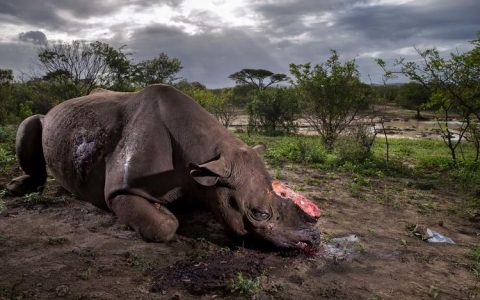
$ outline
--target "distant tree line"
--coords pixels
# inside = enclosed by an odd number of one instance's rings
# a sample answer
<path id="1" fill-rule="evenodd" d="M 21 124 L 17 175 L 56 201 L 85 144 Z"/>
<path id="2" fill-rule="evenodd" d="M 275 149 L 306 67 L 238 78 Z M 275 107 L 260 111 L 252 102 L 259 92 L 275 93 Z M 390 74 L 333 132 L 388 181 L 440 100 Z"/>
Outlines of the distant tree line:
<path id="1" fill-rule="evenodd" d="M 241 114 L 248 116 L 247 133 L 258 132 L 269 135 L 290 134 L 298 132 L 299 120 L 303 120 L 317 132 L 326 148 L 332 150 L 341 137 L 350 135 L 365 152 L 369 152 L 376 134 L 358 123 L 359 113 L 368 111 L 382 103 L 394 103 L 417 112 L 411 117 L 423 119 L 422 110 L 428 110 L 434 113 L 443 139 L 451 152 L 453 162 L 458 160 L 457 152 L 463 140 L 472 144 L 477 148 L 477 161 L 480 153 L 480 40 L 480 36 L 472 41 L 473 49 L 463 53 L 453 53 L 447 58 L 441 56 L 436 49 L 417 50 L 419 59 L 411 62 L 399 57 L 391 67 L 379 58 L 375 61 L 384 72 L 382 84 L 363 83 L 355 60 L 341 60 L 339 55 L 334 49 L 324 62 L 289 65 L 291 77 L 263 69 L 244 68 L 228 76 L 237 84 L 234 88 L 208 89 L 200 82 L 189 82 L 177 75 L 183 68 L 180 60 L 161 53 L 156 57 L 135 63 L 125 47 L 115 48 L 105 43 L 77 41 L 47 45 L 40 49 L 37 56 L 40 75 L 31 75 L 28 80 L 15 80 L 12 70 L 0 69 L 0 124 L 16 123 L 32 114 L 45 113 L 53 106 L 67 99 L 88 94 L 95 88 L 100 87 L 118 91 L 134 91 L 155 83 L 171 84 L 189 95 L 210 112 L 226 127 L 230 127 Z M 404 84 L 388 84 L 388 80 L 399 75 L 405 76 L 411 81 Z M 453 130 L 448 122 L 453 116 L 461 119 L 460 129 Z"/>
<path id="2" fill-rule="evenodd" d="M 133 91 L 153 83 L 164 83 L 171 84 L 180 78 L 176 76 L 182 68 L 180 60 L 176 58 L 170 58 L 166 53 L 160 53 L 158 57 L 134 63 L 130 58 L 130 54 L 125 52 L 126 47 L 115 48 L 103 42 L 74 41 L 69 43 L 58 43 L 50 44 L 38 50 L 37 61 L 38 70 L 35 71 L 42 75 L 30 74 L 27 80 L 15 81 L 12 70 L 0 69 L 0 124 L 17 123 L 31 114 L 40 113 L 45 113 L 51 108 L 64 100 L 89 94 L 94 89 L 100 87 L 118 91 Z"/>

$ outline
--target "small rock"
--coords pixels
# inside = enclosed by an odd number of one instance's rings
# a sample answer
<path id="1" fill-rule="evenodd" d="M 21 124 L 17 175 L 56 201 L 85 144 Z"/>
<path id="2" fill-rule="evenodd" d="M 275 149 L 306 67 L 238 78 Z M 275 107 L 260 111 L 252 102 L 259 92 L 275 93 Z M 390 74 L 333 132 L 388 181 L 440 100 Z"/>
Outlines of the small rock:
<path id="1" fill-rule="evenodd" d="M 68 294 L 69 290 L 68 286 L 64 285 L 59 285 L 61 286 L 57 286 L 55 290 L 57 296 L 60 297 L 64 297 Z"/>

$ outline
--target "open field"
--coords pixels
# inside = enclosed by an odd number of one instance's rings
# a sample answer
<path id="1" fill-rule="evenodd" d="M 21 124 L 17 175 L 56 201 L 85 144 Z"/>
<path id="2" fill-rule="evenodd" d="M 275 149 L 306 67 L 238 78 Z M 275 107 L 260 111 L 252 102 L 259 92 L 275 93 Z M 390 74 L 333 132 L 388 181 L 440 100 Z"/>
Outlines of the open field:
<path id="1" fill-rule="evenodd" d="M 181 226 L 174 241 L 166 244 L 145 243 L 134 231 L 118 224 L 112 214 L 75 199 L 57 186 L 54 180 L 50 180 L 43 195 L 34 194 L 19 198 L 2 195 L 2 212 L 0 216 L 0 254 L 2 266 L 0 274 L 0 299 L 12 299 L 65 297 L 71 299 L 211 299 L 216 297 L 270 299 L 419 299 L 478 299 L 480 295 L 480 248 L 479 244 L 480 224 L 469 221 L 478 207 L 478 171 L 475 166 L 450 167 L 448 153 L 439 140 L 423 141 L 391 140 L 391 160 L 387 166 L 383 159 L 384 150 L 380 139 L 376 144 L 373 156 L 361 162 L 349 161 L 344 153 L 325 153 L 316 137 L 287 137 L 241 136 L 250 144 L 263 140 L 268 147 L 265 157 L 272 175 L 305 194 L 320 206 L 323 214 L 318 225 L 323 237 L 323 243 L 318 253 L 280 252 L 229 237 L 208 212 L 186 209 L 179 205 L 175 208 L 180 215 Z M 453 239 L 456 245 L 427 243 L 418 238 L 413 229 L 417 225 L 425 226 Z M 19 173 L 18 167 L 7 157 L 10 146 L 4 144 L 4 167 L 0 179 L 2 186 Z M 357 235 L 358 240 L 344 243 L 334 238 Z M 465 155 L 471 155 L 472 149 L 465 148 Z"/>

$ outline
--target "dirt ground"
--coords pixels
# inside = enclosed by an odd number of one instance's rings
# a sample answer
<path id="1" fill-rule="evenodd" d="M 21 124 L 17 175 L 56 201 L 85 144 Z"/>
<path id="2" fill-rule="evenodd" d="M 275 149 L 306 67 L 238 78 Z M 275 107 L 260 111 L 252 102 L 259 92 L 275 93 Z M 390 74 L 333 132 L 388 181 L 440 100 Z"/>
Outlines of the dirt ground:
<path id="1" fill-rule="evenodd" d="M 113 215 L 61 192 L 53 180 L 49 181 L 43 196 L 24 198 L 3 197 L 8 208 L 0 217 L 0 299 L 49 299 L 57 297 L 72 299 L 204 299 L 241 297 L 264 299 L 478 299 L 480 295 L 480 284 L 468 267 L 470 262 L 467 256 L 472 246 L 479 241 L 480 229 L 453 211 L 464 200 L 446 187 L 434 187 L 413 179 L 391 178 L 372 179 L 368 185 L 351 192 L 351 177 L 286 165 L 281 174 L 282 180 L 317 202 L 323 213 L 318 225 L 324 241 L 318 253 L 302 253 L 275 251 L 230 238 L 207 211 L 179 211 L 181 226 L 174 241 L 166 244 L 146 243 L 133 231 L 117 223 Z M 427 243 L 411 235 L 407 228 L 415 224 L 422 224 L 453 239 L 456 245 Z M 244 295 L 232 292 L 232 285 L 239 272 L 246 278 L 257 279 L 260 286 L 254 295 Z M 333 238 L 355 234 L 359 241 L 343 244 Z M 0 178 L 0 184 L 5 184 L 13 173 Z"/>

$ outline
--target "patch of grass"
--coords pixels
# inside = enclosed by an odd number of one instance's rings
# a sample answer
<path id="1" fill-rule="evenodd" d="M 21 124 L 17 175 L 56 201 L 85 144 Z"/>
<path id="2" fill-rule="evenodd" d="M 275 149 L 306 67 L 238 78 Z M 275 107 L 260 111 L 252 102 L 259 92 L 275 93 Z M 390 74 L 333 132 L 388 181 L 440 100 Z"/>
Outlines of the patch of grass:
<path id="1" fill-rule="evenodd" d="M 258 290 L 260 286 L 260 279 L 259 277 L 255 278 L 245 278 L 241 272 L 239 272 L 233 283 L 230 287 L 230 292 L 234 294 L 247 295 L 251 295 L 255 294 Z"/>
<path id="2" fill-rule="evenodd" d="M 322 211 L 321 216 L 326 218 L 330 218 L 334 217 L 334 213 L 333 215 L 332 211 Z"/>
<path id="3" fill-rule="evenodd" d="M 415 256 L 415 261 L 419 263 L 427 264 L 431 264 L 437 256 L 430 254 L 420 254 L 422 255 Z"/>
<path id="4" fill-rule="evenodd" d="M 480 245 L 476 245 L 476 246 L 472 248 L 472 249 L 468 254 L 467 256 L 471 261 L 470 265 L 469 263 L 469 268 L 472 273 L 478 278 L 480 278 Z"/>
<path id="5" fill-rule="evenodd" d="M 350 192 L 353 197 L 361 199 L 364 199 L 362 191 L 362 188 L 370 185 L 370 180 L 361 174 L 354 174 L 350 186 Z"/>
<path id="6" fill-rule="evenodd" d="M 68 200 L 69 199 L 65 196 L 55 197 L 49 197 L 45 196 L 40 192 L 35 192 L 23 196 L 23 200 L 24 202 L 27 206 L 44 205 L 50 205 L 65 204 Z"/>
<path id="7" fill-rule="evenodd" d="M 365 243 L 358 243 L 356 247 L 359 252 L 363 254 L 366 253 L 367 253 L 368 249 L 368 248 Z"/>
<path id="8" fill-rule="evenodd" d="M 467 144 L 462 146 L 466 162 L 452 163 L 450 153 L 441 140 L 414 140 L 389 138 L 390 159 L 387 163 L 385 159 L 385 145 L 382 138 L 377 138 L 372 148 L 371 154 L 360 159 L 355 155 L 343 155 L 341 150 L 330 152 L 326 150 L 318 136 L 287 135 L 274 137 L 255 135 L 238 134 L 247 144 L 252 145 L 262 142 L 266 144 L 267 148 L 264 157 L 269 164 L 278 168 L 288 163 L 301 164 L 324 171 L 345 172 L 371 177 L 381 177 L 385 176 L 411 178 L 416 180 L 412 182 L 421 189 L 431 189 L 437 186 L 447 183 L 456 185 L 474 195 L 479 199 L 480 191 L 480 163 L 472 162 L 475 154 L 474 146 Z M 471 201 L 471 206 L 480 207 L 480 201 Z"/>
<path id="9" fill-rule="evenodd" d="M 152 261 L 141 255 L 135 254 L 136 253 L 127 252 L 126 257 L 128 265 L 132 266 L 133 267 L 140 271 L 145 272 L 153 270 L 153 265 Z"/>
<path id="10" fill-rule="evenodd" d="M 66 244 L 70 242 L 70 240 L 64 237 L 50 237 L 49 239 L 48 237 L 47 243 L 48 245 L 55 246 L 62 245 Z"/>
<path id="11" fill-rule="evenodd" d="M 1 214 L 7 210 L 7 208 L 5 202 L 3 198 L 8 194 L 8 191 L 6 190 L 1 190 L 0 193 L 0 214 Z"/>
<path id="12" fill-rule="evenodd" d="M 91 279 L 93 273 L 93 269 L 90 267 L 87 268 L 87 269 L 82 272 L 78 275 L 82 280 L 87 281 Z"/>
<path id="13" fill-rule="evenodd" d="M 273 179 L 280 180 L 282 179 L 281 168 L 277 166 L 275 169 L 273 176 Z"/>
<path id="14" fill-rule="evenodd" d="M 432 285 L 431 287 L 430 285 L 429 294 L 430 298 L 434 299 L 438 299 L 440 295 L 440 289 L 437 287 Z"/>

